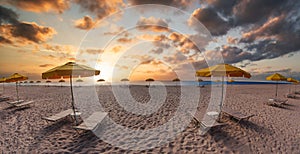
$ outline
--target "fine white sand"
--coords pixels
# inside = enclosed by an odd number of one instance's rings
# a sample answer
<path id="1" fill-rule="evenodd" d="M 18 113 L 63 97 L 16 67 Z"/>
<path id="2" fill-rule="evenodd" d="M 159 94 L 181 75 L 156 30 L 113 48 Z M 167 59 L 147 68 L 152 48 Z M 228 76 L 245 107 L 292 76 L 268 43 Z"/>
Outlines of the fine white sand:
<path id="1" fill-rule="evenodd" d="M 100 139 L 91 132 L 77 133 L 72 127 L 74 123 L 68 119 L 55 123 L 48 123 L 40 118 L 44 116 L 50 116 L 63 110 L 71 108 L 71 97 L 69 87 L 22 86 L 19 88 L 20 94 L 20 98 L 24 100 L 34 100 L 35 104 L 29 108 L 21 109 L 10 108 L 8 104 L 4 102 L 0 102 L 0 153 L 56 153 L 60 152 L 73 153 L 77 152 L 82 153 L 159 153 L 300 153 L 300 95 L 295 99 L 289 99 L 288 104 L 281 108 L 269 106 L 264 104 L 268 99 L 274 97 L 275 89 L 275 85 L 228 85 L 224 105 L 247 114 L 254 114 L 257 115 L 244 122 L 239 123 L 226 117 L 221 120 L 229 125 L 209 130 L 207 134 L 203 136 L 198 135 L 198 129 L 192 121 L 185 130 L 167 143 L 163 145 L 151 149 L 138 151 L 121 149 Z M 150 116 L 145 116 L 128 113 L 118 104 L 111 90 L 111 86 L 100 86 L 96 88 L 102 105 L 110 118 L 119 124 L 132 129 L 149 129 L 157 127 L 163 124 L 172 117 L 178 106 L 180 95 L 179 87 L 168 87 L 166 100 L 158 111 Z M 150 100 L 148 89 L 144 86 L 131 86 L 131 93 L 136 100 L 144 103 Z M 198 88 L 200 95 L 200 102 L 198 108 L 205 108 L 210 99 L 210 86 L 203 88 Z M 15 91 L 15 87 L 11 86 L 6 86 L 4 95 L 16 99 Z M 279 97 L 283 98 L 283 95 L 288 92 L 289 85 L 279 85 Z M 102 130 L 106 133 L 110 132 L 111 138 L 117 140 L 121 139 L 127 135 L 125 134 L 117 136 L 109 131 L 111 128 L 107 127 Z"/>

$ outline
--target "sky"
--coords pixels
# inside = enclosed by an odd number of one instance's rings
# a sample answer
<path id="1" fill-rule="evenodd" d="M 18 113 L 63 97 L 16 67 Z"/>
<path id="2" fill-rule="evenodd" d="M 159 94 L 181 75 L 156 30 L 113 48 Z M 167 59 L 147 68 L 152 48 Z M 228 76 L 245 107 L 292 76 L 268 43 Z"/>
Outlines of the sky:
<path id="1" fill-rule="evenodd" d="M 0 77 L 6 77 L 16 72 L 27 76 L 32 80 L 41 80 L 41 74 L 54 67 L 73 61 L 99 69 L 101 72 L 97 79 L 102 78 L 108 81 L 118 81 L 123 78 L 127 78 L 138 81 L 153 78 L 157 80 L 171 80 L 178 77 L 182 80 L 194 80 L 194 71 L 218 63 L 228 63 L 252 73 L 252 80 L 264 80 L 267 75 L 277 72 L 289 77 L 300 79 L 300 1 L 296 0 L 163 0 L 76 0 L 2 0 L 0 4 Z"/>

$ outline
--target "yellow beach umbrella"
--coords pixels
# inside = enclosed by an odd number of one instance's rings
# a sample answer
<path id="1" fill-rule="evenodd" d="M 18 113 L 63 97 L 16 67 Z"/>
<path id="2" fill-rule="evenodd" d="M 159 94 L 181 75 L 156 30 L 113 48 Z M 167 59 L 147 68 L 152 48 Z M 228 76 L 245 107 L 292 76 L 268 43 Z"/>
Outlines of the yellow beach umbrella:
<path id="1" fill-rule="evenodd" d="M 203 69 L 199 69 L 201 70 L 196 71 L 196 75 L 199 76 L 203 77 L 220 76 L 240 77 L 250 78 L 251 77 L 250 73 L 247 72 L 241 69 L 231 65 L 227 64 L 219 64 Z"/>
<path id="2" fill-rule="evenodd" d="M 2 77 L 4 78 L 0 78 L 0 83 L 4 83 L 2 84 L 2 90 L 3 88 L 2 94 L 4 94 L 4 84 L 6 82 L 6 78 Z"/>
<path id="3" fill-rule="evenodd" d="M 75 111 L 74 100 L 72 82 L 72 78 L 77 77 L 87 77 L 100 74 L 100 70 L 97 70 L 93 68 L 83 65 L 78 64 L 74 62 L 67 62 L 66 64 L 53 68 L 43 73 L 42 74 L 42 78 L 45 79 L 57 79 L 66 78 L 70 78 L 70 86 L 72 98 L 72 106 L 74 114 L 74 115 L 76 114 Z M 76 115 L 75 118 L 76 123 L 77 125 Z"/>
<path id="4" fill-rule="evenodd" d="M 19 101 L 18 88 L 18 81 L 23 81 L 28 79 L 28 77 L 22 75 L 17 73 L 12 74 L 14 75 L 9 76 L 6 80 L 6 82 L 16 82 L 16 89 L 17 97 L 17 101 Z"/>
<path id="5" fill-rule="evenodd" d="M 295 86 L 295 92 L 296 90 L 296 86 L 299 82 L 299 81 L 293 78 L 287 78 L 288 83 L 289 82 L 292 82 Z M 289 93 L 291 92 L 291 88 L 290 86 Z"/>
<path id="6" fill-rule="evenodd" d="M 223 97 L 224 85 L 224 77 L 241 77 L 250 78 L 251 76 L 251 74 L 241 69 L 231 65 L 227 64 L 218 64 L 216 65 L 196 71 L 196 76 L 201 77 L 206 77 L 217 76 L 222 77 L 222 92 L 221 99 L 220 110 L 221 110 L 223 103 L 222 101 L 224 96 Z"/>
<path id="7" fill-rule="evenodd" d="M 279 96 L 278 95 L 278 81 L 285 81 L 288 79 L 282 75 L 278 73 L 276 73 L 271 75 L 267 77 L 266 76 L 266 80 L 276 81 L 276 88 L 275 97 Z"/>
<path id="8" fill-rule="evenodd" d="M 0 83 L 2 83 L 6 82 L 6 78 L 2 77 L 4 78 L 0 78 Z"/>

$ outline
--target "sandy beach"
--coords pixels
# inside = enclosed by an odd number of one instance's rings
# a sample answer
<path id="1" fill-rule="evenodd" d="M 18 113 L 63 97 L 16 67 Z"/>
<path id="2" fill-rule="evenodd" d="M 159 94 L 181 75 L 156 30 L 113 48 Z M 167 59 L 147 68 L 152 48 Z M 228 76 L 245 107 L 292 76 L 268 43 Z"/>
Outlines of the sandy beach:
<path id="1" fill-rule="evenodd" d="M 11 108 L 6 102 L 0 102 L 0 152 L 3 153 L 116 153 L 291 153 L 300 153 L 300 95 L 295 99 L 289 99 L 288 104 L 281 108 L 269 106 L 264 104 L 268 99 L 274 97 L 275 89 L 275 85 L 228 85 L 224 105 L 247 114 L 254 114 L 255 116 L 246 121 L 239 123 L 223 116 L 222 121 L 228 124 L 226 126 L 209 130 L 207 134 L 203 136 L 198 135 L 198 129 L 193 122 L 190 122 L 186 129 L 169 142 L 161 146 L 151 149 L 135 151 L 136 150 L 128 150 L 119 148 L 100 139 L 91 132 L 78 133 L 73 128 L 74 123 L 69 119 L 63 120 L 56 123 L 47 122 L 40 117 L 50 116 L 63 110 L 71 108 L 71 97 L 69 87 L 19 86 L 20 98 L 24 100 L 33 100 L 36 102 L 30 108 L 20 109 Z M 119 105 L 114 97 L 110 86 L 97 86 L 97 93 L 102 105 L 110 118 L 116 122 L 128 128 L 135 129 L 150 129 L 161 125 L 171 118 L 178 105 L 180 97 L 179 87 L 173 86 L 167 87 L 167 96 L 166 100 L 160 109 L 155 113 L 150 116 L 135 115 L 127 112 Z M 148 89 L 144 86 L 130 86 L 132 96 L 138 101 L 145 104 L 149 99 Z M 207 106 L 210 98 L 210 86 L 202 88 L 198 88 L 200 95 L 199 108 Z M 16 99 L 15 86 L 6 86 L 4 95 Z M 288 93 L 289 85 L 279 85 L 279 97 L 284 98 L 284 94 Z M 111 128 L 105 127 L 102 133 L 108 133 Z M 114 136 L 114 133 L 109 133 L 116 140 L 124 136 Z"/>

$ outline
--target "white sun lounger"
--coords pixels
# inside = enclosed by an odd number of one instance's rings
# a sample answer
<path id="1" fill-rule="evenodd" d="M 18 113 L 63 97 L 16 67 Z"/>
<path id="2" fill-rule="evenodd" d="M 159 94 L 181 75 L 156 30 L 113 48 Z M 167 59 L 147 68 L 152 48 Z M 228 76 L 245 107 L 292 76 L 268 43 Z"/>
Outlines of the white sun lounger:
<path id="1" fill-rule="evenodd" d="M 25 101 L 23 100 L 20 100 L 12 102 L 6 102 L 10 105 L 13 105 L 23 103 Z"/>
<path id="2" fill-rule="evenodd" d="M 281 106 L 286 104 L 288 101 L 288 99 L 284 100 L 279 99 L 275 98 L 271 98 L 273 99 L 269 99 L 267 103 L 267 105 L 274 106 L 276 106 L 281 107 Z"/>
<path id="3" fill-rule="evenodd" d="M 42 119 L 53 122 L 55 122 L 67 117 L 68 116 L 73 113 L 73 110 L 71 109 L 67 109 L 69 110 L 65 110 L 52 116 L 48 117 L 42 117 Z"/>
<path id="4" fill-rule="evenodd" d="M 238 123 L 243 120 L 247 120 L 251 117 L 255 116 L 254 114 L 250 115 L 247 115 L 242 113 L 238 111 L 236 111 L 226 107 L 222 107 L 222 113 L 224 113 L 229 116 L 233 118 L 238 120 Z"/>
<path id="5" fill-rule="evenodd" d="M 286 94 L 286 97 L 289 98 L 293 98 L 293 99 L 297 98 L 296 94 L 293 94 L 289 93 L 291 94 Z"/>
<path id="6" fill-rule="evenodd" d="M 13 105 L 13 106 L 18 107 L 22 107 L 29 106 L 33 103 L 35 102 L 33 101 L 27 101 L 29 102 L 25 102 L 14 104 Z"/>
<path id="7" fill-rule="evenodd" d="M 100 124 L 103 119 L 107 116 L 107 113 L 105 112 L 94 112 L 93 114 L 86 119 L 85 118 L 83 123 L 79 125 L 74 127 L 75 129 L 86 130 L 90 131 L 95 129 L 96 127 L 97 129 L 98 124 Z"/>
<path id="8" fill-rule="evenodd" d="M 222 123 L 218 122 L 210 116 L 207 115 L 206 119 L 204 120 L 203 120 L 198 116 L 196 115 L 198 114 L 194 115 L 191 113 L 189 113 L 192 117 L 197 123 L 199 126 L 200 124 L 200 128 L 199 133 L 200 135 L 204 135 L 207 131 L 208 129 L 219 126 L 223 126 L 227 124 L 226 123 Z M 212 121 L 214 122 L 211 122 Z"/>

